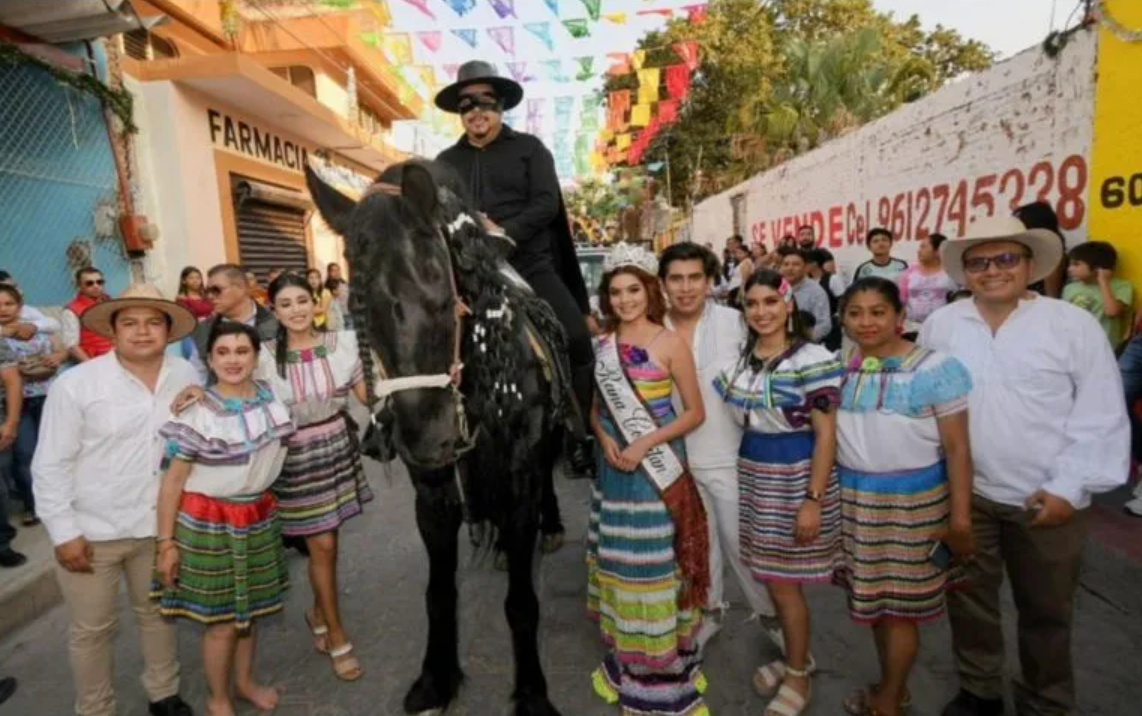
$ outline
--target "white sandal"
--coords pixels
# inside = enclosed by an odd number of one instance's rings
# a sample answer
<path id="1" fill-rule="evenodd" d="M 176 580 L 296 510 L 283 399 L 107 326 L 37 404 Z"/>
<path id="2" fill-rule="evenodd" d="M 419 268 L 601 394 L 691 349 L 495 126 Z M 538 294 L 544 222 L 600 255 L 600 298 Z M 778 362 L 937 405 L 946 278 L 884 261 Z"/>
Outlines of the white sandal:
<path id="1" fill-rule="evenodd" d="M 756 693 L 765 698 L 773 697 L 778 691 L 784 679 L 787 670 L 787 666 L 783 659 L 779 659 L 759 667 L 756 671 L 753 680 L 753 685 Z M 810 676 L 817 671 L 817 665 L 814 658 L 810 654 L 808 665 L 805 671 Z"/>
<path id="2" fill-rule="evenodd" d="M 329 650 L 328 643 L 328 626 L 315 624 L 311 617 L 311 609 L 306 609 L 304 615 L 305 622 L 313 638 L 313 644 L 316 651 L 322 654 L 328 654 Z"/>
<path id="3" fill-rule="evenodd" d="M 806 693 L 802 695 L 789 685 L 782 683 L 775 696 L 766 707 L 764 716 L 800 716 L 806 709 L 811 698 L 812 688 L 810 680 Z M 786 675 L 798 678 L 810 678 L 810 672 L 808 668 L 804 670 L 798 670 L 786 665 L 784 668 Z"/>

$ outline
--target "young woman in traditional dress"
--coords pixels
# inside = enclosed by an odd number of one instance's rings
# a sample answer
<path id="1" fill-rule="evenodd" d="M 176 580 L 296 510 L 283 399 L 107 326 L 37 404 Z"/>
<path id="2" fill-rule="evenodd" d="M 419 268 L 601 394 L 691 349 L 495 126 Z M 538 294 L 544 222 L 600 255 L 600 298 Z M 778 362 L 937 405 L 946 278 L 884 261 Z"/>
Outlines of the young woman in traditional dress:
<path id="1" fill-rule="evenodd" d="M 350 331 L 317 331 L 314 326 L 315 300 L 306 279 L 288 272 L 275 279 L 269 287 L 269 302 L 279 322 L 278 336 L 263 349 L 258 373 L 289 408 L 298 430 L 287 442 L 288 451 L 280 480 L 275 484 L 283 535 L 305 539 L 309 557 L 309 579 L 315 602 L 304 614 L 317 650 L 330 656 L 336 676 L 344 680 L 357 680 L 363 673 L 342 623 L 338 602 L 337 569 L 340 525 L 362 512 L 362 505 L 373 497 L 365 477 L 355 424 L 348 416 L 348 397 L 351 391 L 361 403 L 367 402 L 366 387 L 355 334 Z"/>
<path id="2" fill-rule="evenodd" d="M 939 552 L 946 548 L 960 560 L 973 552 L 971 521 L 972 467 L 969 447 L 967 401 L 971 386 L 970 373 L 957 359 L 915 345 L 901 338 L 905 317 L 898 285 L 882 278 L 864 278 L 849 288 L 840 302 L 845 330 L 857 346 L 847 365 L 838 420 L 838 463 L 842 504 L 844 567 L 837 575 L 848 591 L 851 616 L 857 622 L 872 625 L 881 669 L 880 682 L 850 694 L 843 706 L 855 716 L 899 716 L 911 702 L 905 686 L 920 643 L 917 623 L 937 618 L 944 612 L 944 592 L 951 573 Z"/>
<path id="3" fill-rule="evenodd" d="M 589 608 L 610 651 L 592 677 L 595 691 L 610 703 L 619 703 L 624 715 L 696 715 L 708 713 L 701 693 L 704 689 L 696 639 L 709 582 L 707 526 L 700 496 L 686 468 L 683 437 L 705 420 L 691 349 L 677 336 L 663 327 L 665 310 L 653 255 L 643 249 L 620 243 L 605 260 L 600 302 L 607 323 L 596 356 L 596 400 L 590 419 L 602 455 L 592 497 L 588 544 Z M 676 415 L 670 398 L 676 389 L 684 409 Z"/>
<path id="4" fill-rule="evenodd" d="M 235 716 L 231 693 L 231 672 L 238 695 L 264 711 L 276 707 L 278 692 L 253 680 L 254 621 L 282 610 L 282 594 L 288 583 L 274 496 L 268 489 L 279 473 L 286 451 L 283 440 L 295 430 L 285 406 L 276 400 L 267 385 L 253 381 L 260 341 L 255 330 L 237 322 L 218 322 L 208 338 L 207 362 L 216 381 L 197 401 L 159 431 L 168 444 L 169 465 L 162 479 L 157 509 L 158 543 L 156 596 L 163 616 L 184 617 L 208 626 L 203 641 L 203 661 L 209 692 L 206 708 L 207 716 Z"/>
<path id="5" fill-rule="evenodd" d="M 743 356 L 721 372 L 714 386 L 745 430 L 739 456 L 740 523 L 741 557 L 756 579 L 765 584 L 774 602 L 784 638 L 786 658 L 760 667 L 753 683 L 762 696 L 773 696 L 764 713 L 768 716 L 795 716 L 805 710 L 811 696 L 810 617 L 802 584 L 831 581 L 840 559 L 840 496 L 834 468 L 836 407 L 840 399 L 841 365 L 827 349 L 805 341 L 791 286 L 778 273 L 764 268 L 749 276 L 741 291 L 749 336 Z"/>

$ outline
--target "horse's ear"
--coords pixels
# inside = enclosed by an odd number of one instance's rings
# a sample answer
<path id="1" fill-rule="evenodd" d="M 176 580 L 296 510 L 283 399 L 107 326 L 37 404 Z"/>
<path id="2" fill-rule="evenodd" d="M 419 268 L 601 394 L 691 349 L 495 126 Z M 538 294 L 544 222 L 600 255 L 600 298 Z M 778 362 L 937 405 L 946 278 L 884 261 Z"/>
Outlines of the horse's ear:
<path id="1" fill-rule="evenodd" d="M 401 183 L 402 196 L 422 218 L 427 223 L 433 222 L 439 202 L 436 185 L 428 169 L 415 163 L 410 163 L 403 168 Z"/>
<path id="2" fill-rule="evenodd" d="M 323 181 L 308 164 L 305 168 L 306 183 L 311 196 L 325 222 L 337 233 L 347 237 L 351 215 L 356 206 L 356 202 Z"/>

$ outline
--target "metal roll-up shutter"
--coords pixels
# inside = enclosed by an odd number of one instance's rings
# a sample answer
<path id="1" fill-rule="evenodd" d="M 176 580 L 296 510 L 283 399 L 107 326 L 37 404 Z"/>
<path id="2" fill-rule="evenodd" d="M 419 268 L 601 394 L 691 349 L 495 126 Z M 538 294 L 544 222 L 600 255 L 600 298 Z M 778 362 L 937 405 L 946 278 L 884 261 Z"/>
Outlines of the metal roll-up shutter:
<path id="1" fill-rule="evenodd" d="M 240 262 L 245 269 L 254 271 L 260 280 L 264 281 L 268 272 L 275 268 L 305 272 L 308 262 L 305 228 L 309 202 L 301 193 L 234 176 L 234 193 Z"/>

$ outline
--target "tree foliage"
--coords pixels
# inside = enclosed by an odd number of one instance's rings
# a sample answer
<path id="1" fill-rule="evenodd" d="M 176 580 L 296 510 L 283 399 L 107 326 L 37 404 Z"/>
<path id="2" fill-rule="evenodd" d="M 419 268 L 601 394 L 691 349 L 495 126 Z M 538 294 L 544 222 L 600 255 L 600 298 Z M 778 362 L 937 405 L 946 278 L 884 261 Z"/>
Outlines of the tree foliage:
<path id="1" fill-rule="evenodd" d="M 877 12 L 868 0 L 710 0 L 706 22 L 671 21 L 663 31 L 648 33 L 640 42 L 649 68 L 678 63 L 672 44 L 697 39 L 703 53 L 689 98 L 677 123 L 660 133 L 641 161 L 648 163 L 669 161 L 674 175 L 672 201 L 679 206 L 736 184 L 743 179 L 924 96 L 957 76 L 989 67 L 996 55 L 986 46 L 939 25 L 927 32 L 915 14 L 901 22 L 890 14 Z M 637 88 L 637 76 L 630 74 L 609 79 L 606 91 Z"/>

